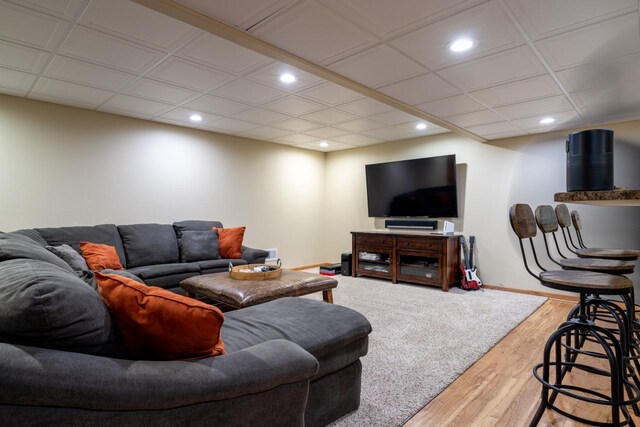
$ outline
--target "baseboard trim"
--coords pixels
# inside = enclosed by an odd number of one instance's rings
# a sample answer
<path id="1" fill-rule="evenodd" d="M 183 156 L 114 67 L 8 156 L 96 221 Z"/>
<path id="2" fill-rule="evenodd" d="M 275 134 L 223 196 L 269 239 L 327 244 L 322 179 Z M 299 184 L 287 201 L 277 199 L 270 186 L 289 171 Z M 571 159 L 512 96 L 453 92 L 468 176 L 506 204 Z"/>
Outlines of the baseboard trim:
<path id="1" fill-rule="evenodd" d="M 483 284 L 483 288 L 502 291 L 524 294 L 532 295 L 541 296 L 551 299 L 568 301 L 575 302 L 579 301 L 578 297 L 567 295 L 555 293 L 513 288 L 506 287 L 497 285 Z"/>
<path id="2" fill-rule="evenodd" d="M 325 262 L 321 263 L 310 265 L 287 268 L 290 270 L 303 270 L 320 267 L 323 266 L 330 265 L 332 264 L 328 262 Z"/>

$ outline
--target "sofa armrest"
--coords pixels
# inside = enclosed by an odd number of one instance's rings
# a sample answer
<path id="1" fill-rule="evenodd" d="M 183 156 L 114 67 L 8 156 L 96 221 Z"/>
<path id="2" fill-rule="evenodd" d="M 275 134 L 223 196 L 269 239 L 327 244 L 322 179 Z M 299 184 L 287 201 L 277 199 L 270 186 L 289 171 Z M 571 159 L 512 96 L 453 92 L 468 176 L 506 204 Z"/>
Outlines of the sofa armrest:
<path id="1" fill-rule="evenodd" d="M 236 397 L 264 392 L 285 384 L 290 384 L 308 380 L 318 371 L 318 361 L 310 354 L 294 343 L 284 340 L 271 340 L 228 355 L 194 361 L 139 361 L 115 359 L 84 354 L 0 343 L 0 375 L 2 382 L 0 389 L 0 404 L 11 405 L 65 407 L 95 410 L 160 410 L 207 402 L 231 399 Z"/>
<path id="2" fill-rule="evenodd" d="M 250 264 L 259 264 L 264 263 L 268 255 L 268 251 L 260 249 L 256 249 L 244 246 L 242 246 L 242 258 Z"/>

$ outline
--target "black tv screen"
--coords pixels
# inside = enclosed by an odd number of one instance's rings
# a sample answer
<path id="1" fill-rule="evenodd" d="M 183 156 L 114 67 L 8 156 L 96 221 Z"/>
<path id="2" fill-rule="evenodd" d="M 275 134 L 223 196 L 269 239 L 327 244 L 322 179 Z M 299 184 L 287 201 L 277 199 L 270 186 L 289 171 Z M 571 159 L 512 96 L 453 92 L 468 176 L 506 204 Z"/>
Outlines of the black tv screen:
<path id="1" fill-rule="evenodd" d="M 457 203 L 456 164 L 455 155 L 442 156 L 366 165 L 366 172 L 368 207 L 369 217 L 458 217 Z"/>

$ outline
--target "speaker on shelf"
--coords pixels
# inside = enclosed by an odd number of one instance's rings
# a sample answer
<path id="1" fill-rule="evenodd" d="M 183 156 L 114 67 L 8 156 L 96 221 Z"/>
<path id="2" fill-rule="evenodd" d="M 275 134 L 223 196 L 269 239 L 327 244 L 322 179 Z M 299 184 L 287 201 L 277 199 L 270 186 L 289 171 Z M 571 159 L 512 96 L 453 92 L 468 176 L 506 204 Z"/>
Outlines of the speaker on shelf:
<path id="1" fill-rule="evenodd" d="M 385 220 L 385 228 L 410 228 L 421 229 L 436 230 L 438 226 L 438 220 Z"/>

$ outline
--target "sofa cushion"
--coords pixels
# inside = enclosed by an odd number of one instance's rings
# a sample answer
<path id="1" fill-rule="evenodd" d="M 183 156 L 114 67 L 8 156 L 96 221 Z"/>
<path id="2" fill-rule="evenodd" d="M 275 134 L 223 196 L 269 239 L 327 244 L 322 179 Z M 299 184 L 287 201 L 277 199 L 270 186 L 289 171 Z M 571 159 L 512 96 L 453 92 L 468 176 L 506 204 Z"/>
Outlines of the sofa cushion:
<path id="1" fill-rule="evenodd" d="M 22 235 L 28 237 L 40 245 L 44 247 L 48 245 L 46 241 L 36 230 L 32 229 L 22 229 L 20 230 L 14 231 L 13 233 Z"/>
<path id="2" fill-rule="evenodd" d="M 64 245 L 52 246 L 47 245 L 45 248 L 67 263 L 80 278 L 93 276 L 83 256 L 70 246 L 65 244 Z"/>
<path id="3" fill-rule="evenodd" d="M 129 268 L 127 271 L 145 280 L 157 277 L 185 273 L 199 273 L 200 269 L 199 265 L 196 263 L 173 263 L 169 264 L 150 265 L 139 267 Z"/>
<path id="4" fill-rule="evenodd" d="M 27 259 L 38 260 L 50 263 L 59 267 L 68 272 L 73 273 L 72 268 L 64 261 L 28 237 L 19 234 L 11 233 L 0 234 L 0 261 L 15 259 Z"/>
<path id="5" fill-rule="evenodd" d="M 119 225 L 118 230 L 121 236 L 127 259 L 127 267 L 135 267 L 158 264 L 173 263 L 179 262 L 179 253 L 178 244 L 175 232 L 172 226 L 167 224 L 135 224 L 133 225 Z"/>
<path id="6" fill-rule="evenodd" d="M 217 221 L 195 220 L 186 220 L 184 221 L 174 222 L 173 227 L 177 236 L 180 237 L 182 231 L 200 231 L 211 230 L 213 227 L 218 228 L 223 228 L 222 222 Z"/>
<path id="7" fill-rule="evenodd" d="M 92 270 L 100 271 L 108 268 L 118 270 L 124 269 L 123 265 L 120 262 L 119 257 L 114 247 L 109 245 L 92 243 L 92 242 L 80 242 L 80 248 L 82 255 L 86 261 L 88 266 Z"/>
<path id="8" fill-rule="evenodd" d="M 234 228 L 215 228 L 218 232 L 220 247 L 220 255 L 225 258 L 237 259 L 242 258 L 242 243 L 246 227 L 238 227 Z"/>
<path id="9" fill-rule="evenodd" d="M 107 275 L 96 273 L 100 291 L 105 303 L 114 317 L 122 333 L 125 344 L 133 356 L 138 359 L 155 360 L 195 359 L 220 355 L 225 353 L 220 332 L 224 317 L 221 311 L 215 307 L 190 298 L 175 294 L 160 288 L 147 286 L 130 279 L 113 274 Z"/>
<path id="10" fill-rule="evenodd" d="M 84 241 L 114 246 L 120 259 L 120 263 L 126 267 L 126 260 L 121 238 L 115 225 L 111 224 L 105 224 L 93 226 L 79 226 L 52 228 L 37 228 L 35 229 L 46 241 L 48 245 L 57 246 L 64 244 L 68 244 L 76 250 L 80 252 L 80 242 Z"/>
<path id="11" fill-rule="evenodd" d="M 0 341 L 24 345 L 114 357 L 126 357 L 127 353 L 122 343 L 119 333 L 98 293 L 71 272 L 60 268 L 52 264 L 38 260 L 17 259 L 0 262 L 0 299 L 2 306 L 0 313 Z"/>
<path id="12" fill-rule="evenodd" d="M 181 236 L 178 240 L 180 251 L 180 256 L 181 262 L 189 262 L 205 260 L 214 260 L 220 258 L 219 248 L 218 233 L 216 230 L 206 230 L 198 231 L 188 230 L 181 232 Z"/>
<path id="13" fill-rule="evenodd" d="M 351 309 L 341 306 L 299 297 L 286 297 L 262 304 L 226 313 L 222 332 L 224 337 L 226 352 L 231 353 L 271 339 L 284 339 L 294 342 L 313 355 L 321 362 L 318 377 L 347 366 L 366 354 L 367 350 L 368 335 L 371 331 L 371 325 L 363 315 Z"/>
<path id="14" fill-rule="evenodd" d="M 234 266 L 247 264 L 246 260 L 242 259 L 218 259 L 214 260 L 198 261 L 190 264 L 198 265 L 201 270 L 207 270 L 212 269 L 223 268 L 228 269 L 229 263 L 230 263 Z"/>

